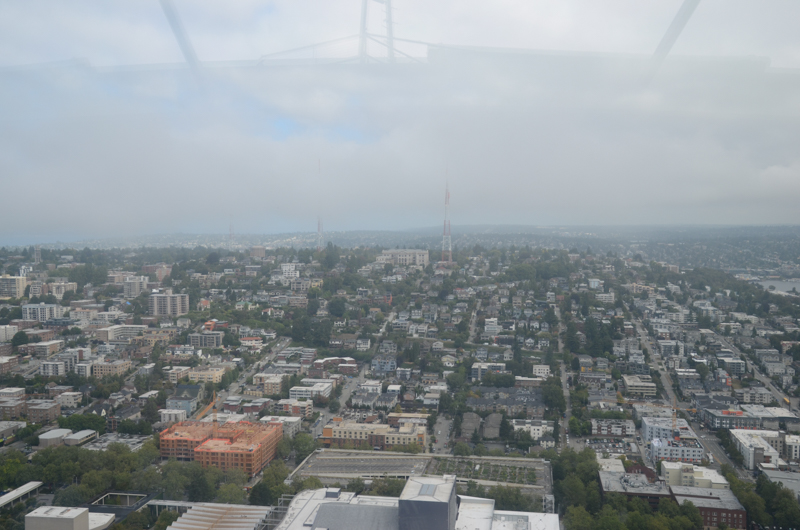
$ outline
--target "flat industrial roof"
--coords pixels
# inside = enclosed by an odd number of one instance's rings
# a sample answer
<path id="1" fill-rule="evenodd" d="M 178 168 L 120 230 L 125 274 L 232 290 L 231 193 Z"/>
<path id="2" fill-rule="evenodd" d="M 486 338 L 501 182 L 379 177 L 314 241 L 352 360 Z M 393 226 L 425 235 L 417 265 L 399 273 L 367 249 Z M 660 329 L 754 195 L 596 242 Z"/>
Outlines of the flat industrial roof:
<path id="1" fill-rule="evenodd" d="M 50 439 L 68 436 L 72 434 L 72 431 L 68 429 L 54 429 L 40 435 L 39 436 L 40 439 Z"/>
<path id="2" fill-rule="evenodd" d="M 37 481 L 32 481 L 0 497 L 0 508 L 1 508 L 36 489 L 44 483 Z"/>
<path id="3" fill-rule="evenodd" d="M 97 431 L 89 429 L 85 429 L 87 430 L 82 430 L 74 433 L 66 437 L 65 439 L 78 439 L 78 440 L 97 434 Z"/>

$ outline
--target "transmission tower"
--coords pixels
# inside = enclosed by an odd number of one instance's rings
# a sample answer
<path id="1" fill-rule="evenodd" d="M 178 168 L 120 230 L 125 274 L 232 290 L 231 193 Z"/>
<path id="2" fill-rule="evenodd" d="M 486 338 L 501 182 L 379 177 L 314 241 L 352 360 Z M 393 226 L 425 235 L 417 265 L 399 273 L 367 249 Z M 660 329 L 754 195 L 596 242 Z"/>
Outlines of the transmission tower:
<path id="1" fill-rule="evenodd" d="M 449 212 L 450 199 L 449 190 L 449 185 L 446 185 L 445 206 L 445 213 L 443 233 L 442 252 L 442 256 L 441 261 L 449 263 L 452 262 L 452 251 L 451 236 Z"/>
<path id="2" fill-rule="evenodd" d="M 318 222 L 317 243 L 317 251 L 320 253 L 324 245 L 323 236 L 323 224 L 320 218 L 318 218 Z"/>

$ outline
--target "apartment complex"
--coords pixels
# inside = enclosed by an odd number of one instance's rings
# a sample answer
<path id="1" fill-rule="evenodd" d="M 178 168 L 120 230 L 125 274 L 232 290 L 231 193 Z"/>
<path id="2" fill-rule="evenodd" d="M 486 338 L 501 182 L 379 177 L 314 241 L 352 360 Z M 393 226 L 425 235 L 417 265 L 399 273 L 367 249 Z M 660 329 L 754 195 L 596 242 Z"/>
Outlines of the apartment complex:
<path id="1" fill-rule="evenodd" d="M 56 304 L 49 304 L 41 303 L 39 304 L 26 304 L 22 305 L 22 311 L 23 319 L 42 322 L 46 322 L 48 320 L 62 318 L 66 310 L 63 306 Z"/>
<path id="2" fill-rule="evenodd" d="M 128 276 L 123 281 L 123 296 L 126 298 L 136 298 L 147 289 L 148 277 L 144 276 Z"/>
<path id="3" fill-rule="evenodd" d="M 208 383 L 208 382 L 216 384 L 221 382 L 222 378 L 226 371 L 226 369 L 221 367 L 206 367 L 206 368 L 195 370 L 190 370 L 187 375 L 190 381 L 194 381 L 200 383 Z"/>
<path id="4" fill-rule="evenodd" d="M 781 456 L 783 445 L 783 441 L 778 431 L 759 430 L 750 430 L 732 429 L 730 433 L 736 447 L 744 458 L 744 465 L 747 469 L 756 470 L 759 464 L 772 464 L 777 465 L 786 464 L 782 460 Z"/>
<path id="5" fill-rule="evenodd" d="M 663 461 L 661 464 L 662 474 L 667 485 L 672 486 L 681 486 L 701 488 L 720 489 L 730 489 L 728 481 L 714 469 L 676 462 Z"/>
<path id="6" fill-rule="evenodd" d="M 549 365 L 533 365 L 533 375 L 537 377 L 541 377 L 545 378 L 549 377 L 551 373 Z"/>
<path id="7" fill-rule="evenodd" d="M 427 250 L 409 249 L 391 249 L 389 250 L 384 250 L 380 256 L 378 256 L 376 261 L 380 263 L 389 263 L 393 265 L 402 266 L 415 265 L 425 267 L 429 264 L 429 253 Z"/>
<path id="8" fill-rule="evenodd" d="M 313 399 L 316 397 L 330 397 L 332 388 L 331 383 L 317 383 L 311 386 L 295 386 L 290 389 L 289 396 L 292 399 Z"/>
<path id="9" fill-rule="evenodd" d="M 774 399 L 774 397 L 768 389 L 764 387 L 748 387 L 750 388 L 735 389 L 734 392 L 736 398 L 742 403 L 762 404 L 763 405 L 771 403 Z"/>
<path id="10" fill-rule="evenodd" d="M 253 376 L 253 384 L 262 386 L 263 395 L 264 394 L 271 396 L 280 394 L 282 387 L 282 383 L 287 376 L 281 375 L 260 373 Z"/>
<path id="11" fill-rule="evenodd" d="M 25 277 L 17 276 L 2 275 L 0 278 L 0 298 L 19 298 L 23 296 L 26 288 L 27 281 Z"/>
<path id="12" fill-rule="evenodd" d="M 636 429 L 634 422 L 630 420 L 596 419 L 592 419 L 591 422 L 593 436 L 600 436 L 623 437 L 634 436 Z"/>
<path id="13" fill-rule="evenodd" d="M 624 375 L 622 376 L 625 389 L 629 394 L 637 395 L 645 397 L 655 397 L 657 389 L 650 376 L 638 375 Z"/>
<path id="14" fill-rule="evenodd" d="M 160 451 L 162 459 L 175 458 L 181 460 L 193 460 L 198 462 L 204 467 L 214 466 L 223 471 L 230 469 L 240 469 L 251 477 L 257 474 L 274 458 L 277 445 L 283 436 L 281 424 L 277 423 L 256 424 L 247 422 L 227 423 L 218 426 L 215 422 L 186 421 L 175 424 L 162 432 L 160 438 Z"/>
<path id="15" fill-rule="evenodd" d="M 189 334 L 188 338 L 189 340 L 189 344 L 196 349 L 205 348 L 222 348 L 222 340 L 224 336 L 224 332 L 218 331 L 209 331 L 211 332 L 195 333 Z"/>
<path id="16" fill-rule="evenodd" d="M 189 294 L 172 294 L 172 291 L 168 289 L 163 293 L 155 293 L 150 295 L 149 300 L 149 313 L 154 316 L 180 316 L 189 313 Z"/>
<path id="17" fill-rule="evenodd" d="M 313 401 L 302 401 L 295 399 L 282 399 L 277 404 L 276 410 L 289 414 L 293 416 L 311 417 L 313 413 Z"/>
<path id="18" fill-rule="evenodd" d="M 123 360 L 115 360 L 117 361 L 94 363 L 92 366 L 92 374 L 95 376 L 100 378 L 111 375 L 121 375 L 131 369 L 132 365 L 131 361 Z"/>
<path id="19" fill-rule="evenodd" d="M 39 369 L 39 374 L 45 377 L 53 377 L 62 376 L 66 374 L 65 362 L 46 361 L 40 364 Z"/>
<path id="20" fill-rule="evenodd" d="M 146 331 L 148 326 L 142 325 L 113 325 L 108 327 L 99 329 L 97 331 L 97 338 L 101 341 L 108 342 L 133 339 Z"/>
<path id="21" fill-rule="evenodd" d="M 480 381 L 485 374 L 491 372 L 496 372 L 500 373 L 504 372 L 506 367 L 505 363 L 476 362 L 472 364 L 471 373 L 471 377 L 472 381 Z"/>
<path id="22" fill-rule="evenodd" d="M 371 424 L 337 421 L 323 427 L 322 443 L 328 446 L 343 446 L 348 443 L 357 446 L 364 443 L 370 447 L 385 449 L 390 449 L 394 446 L 400 446 L 417 444 L 427 450 L 427 430 L 426 426 L 410 423 L 403 423 L 396 427 L 385 424 Z"/>
<path id="23" fill-rule="evenodd" d="M 27 418 L 29 422 L 39 424 L 46 424 L 57 419 L 61 414 L 61 406 L 58 402 L 51 400 L 29 400 L 27 403 Z"/>

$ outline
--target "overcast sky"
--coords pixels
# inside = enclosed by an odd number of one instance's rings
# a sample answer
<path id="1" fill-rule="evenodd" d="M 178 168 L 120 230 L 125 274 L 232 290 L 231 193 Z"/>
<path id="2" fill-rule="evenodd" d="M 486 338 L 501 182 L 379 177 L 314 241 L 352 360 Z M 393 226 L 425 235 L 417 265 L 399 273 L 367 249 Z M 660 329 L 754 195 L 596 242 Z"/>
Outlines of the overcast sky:
<path id="1" fill-rule="evenodd" d="M 158 0 L 120 2 L 9 0 L 0 3 L 0 244 L 181 232 L 223 233 L 231 223 L 239 234 L 314 230 L 319 216 L 328 230 L 413 228 L 441 224 L 445 183 L 449 180 L 453 233 L 467 224 L 797 224 L 800 199 L 800 31 L 800 2 L 793 0 L 702 0 L 662 67 L 649 78 L 650 57 L 683 1 L 679 0 L 529 0 L 523 1 L 393 0 L 394 36 L 444 47 L 397 42 L 398 50 L 419 59 L 385 65 L 385 48 L 371 41 L 372 63 L 309 64 L 307 59 L 345 59 L 357 55 L 357 38 L 291 53 L 281 52 L 358 34 L 361 0 L 173 1 L 201 65 L 196 75 L 190 71 Z M 370 0 L 369 32 L 385 33 L 383 5 Z M 487 53 L 457 52 L 457 47 L 480 47 Z"/>

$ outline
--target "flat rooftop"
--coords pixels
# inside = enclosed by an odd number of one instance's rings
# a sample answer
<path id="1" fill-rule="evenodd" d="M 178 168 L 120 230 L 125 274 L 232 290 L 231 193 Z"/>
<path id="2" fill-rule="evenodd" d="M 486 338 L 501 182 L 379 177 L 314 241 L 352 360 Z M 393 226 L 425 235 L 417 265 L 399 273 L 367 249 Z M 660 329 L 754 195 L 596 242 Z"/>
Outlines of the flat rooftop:
<path id="1" fill-rule="evenodd" d="M 283 520 L 275 530 L 397 530 L 399 526 L 399 498 L 360 496 L 333 488 L 302 491 L 294 497 Z M 559 530 L 559 517 L 555 514 L 531 513 L 507 511 L 494 511 L 494 500 L 462 496 L 459 496 L 458 514 L 455 523 L 455 530 Z M 431 486 L 441 485 L 442 480 L 430 477 Z M 407 494 L 404 490 L 401 499 Z"/>
<path id="2" fill-rule="evenodd" d="M 744 508 L 731 490 L 689 487 L 681 486 L 671 486 L 670 488 L 677 502 L 681 504 L 686 501 L 691 501 L 697 508 L 713 508 L 731 510 L 740 510 L 744 511 Z"/>
<path id="3" fill-rule="evenodd" d="M 659 482 L 649 483 L 645 475 L 639 474 L 632 474 L 604 471 L 599 472 L 602 490 L 606 492 L 612 492 L 645 495 L 662 495 L 666 496 L 670 495 L 669 489 L 664 482 Z"/>
<path id="4" fill-rule="evenodd" d="M 302 477 L 315 476 L 324 481 L 325 478 L 337 480 L 355 478 L 378 478 L 383 476 L 407 478 L 413 476 L 422 476 L 431 460 L 431 455 L 417 455 L 389 452 L 375 452 L 353 451 L 326 449 L 312 454 L 294 473 Z"/>
<path id="5" fill-rule="evenodd" d="M 800 498 L 800 473 L 764 469 L 762 472 L 770 481 L 781 483 L 785 487 L 793 491 L 796 497 Z"/>
<path id="6" fill-rule="evenodd" d="M 108 449 L 111 444 L 116 443 L 120 443 L 129 447 L 132 451 L 136 451 L 142 447 L 153 436 L 145 435 L 136 435 L 113 433 L 108 433 L 99 437 L 93 441 L 83 446 L 84 449 L 103 451 Z"/>

